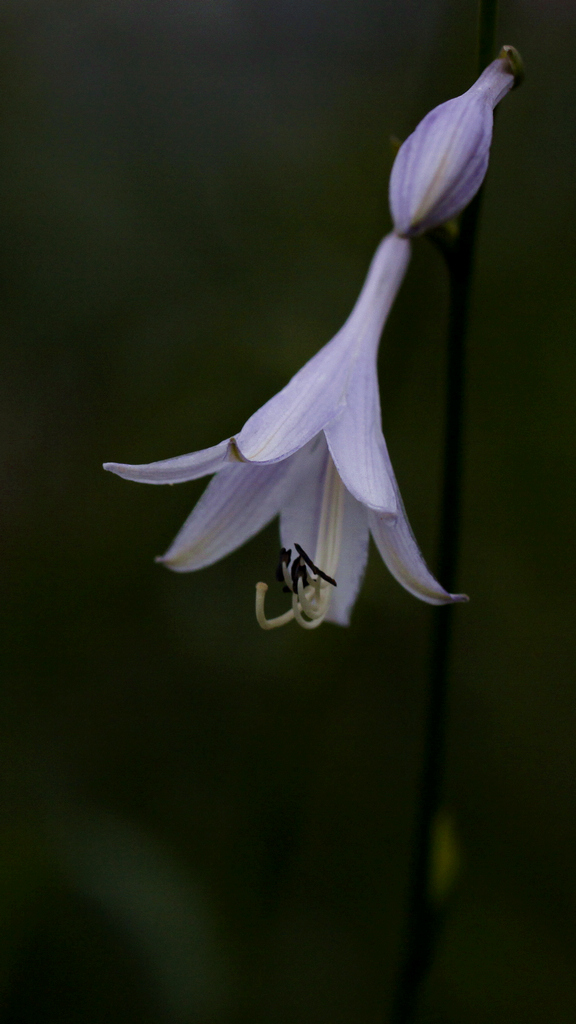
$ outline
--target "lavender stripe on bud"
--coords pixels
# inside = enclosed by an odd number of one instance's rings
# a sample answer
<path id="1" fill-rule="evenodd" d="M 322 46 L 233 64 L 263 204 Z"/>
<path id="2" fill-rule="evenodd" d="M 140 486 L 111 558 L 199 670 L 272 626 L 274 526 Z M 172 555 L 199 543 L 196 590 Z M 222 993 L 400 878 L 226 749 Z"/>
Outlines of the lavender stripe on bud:
<path id="1" fill-rule="evenodd" d="M 491 63 L 467 92 L 436 107 L 421 122 L 400 148 L 392 169 L 390 184 L 390 205 L 396 233 L 403 237 L 415 237 L 446 222 L 461 213 L 479 190 L 487 170 L 493 127 L 493 109 L 500 101 L 522 79 L 522 62 L 516 50 L 508 46 L 503 48 L 498 58 Z"/>

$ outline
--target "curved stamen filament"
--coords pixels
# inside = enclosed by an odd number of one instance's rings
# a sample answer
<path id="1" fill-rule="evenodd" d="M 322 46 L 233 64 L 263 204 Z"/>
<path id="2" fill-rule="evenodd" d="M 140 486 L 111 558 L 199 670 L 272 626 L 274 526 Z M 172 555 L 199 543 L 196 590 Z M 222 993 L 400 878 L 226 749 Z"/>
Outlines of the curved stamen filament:
<path id="1" fill-rule="evenodd" d="M 264 606 L 265 602 L 265 596 L 268 590 L 268 584 L 259 581 L 256 585 L 256 603 L 255 608 L 257 621 L 261 628 L 268 630 L 282 626 L 286 624 L 294 619 L 294 612 L 292 608 L 284 614 L 271 619 L 266 618 Z"/>
<path id="2" fill-rule="evenodd" d="M 321 592 L 319 587 L 311 586 L 305 590 L 300 579 L 298 586 L 298 597 L 294 595 L 292 601 L 292 609 L 296 620 L 303 628 L 310 629 L 316 628 L 323 622 L 329 608 L 329 594 L 325 591 Z M 303 611 L 309 618 L 304 618 Z"/>
<path id="3" fill-rule="evenodd" d="M 297 602 L 293 604 L 294 618 L 302 627 L 309 630 L 316 628 L 321 625 L 324 620 L 327 610 L 327 607 L 324 613 L 312 619 L 306 619 L 303 615 L 299 604 Z"/>
<path id="4" fill-rule="evenodd" d="M 287 588 L 291 591 L 293 586 L 291 577 L 287 563 L 282 563 L 282 571 L 285 584 Z"/>
<path id="5" fill-rule="evenodd" d="M 329 601 L 322 592 L 316 605 L 312 603 L 316 598 L 318 592 L 313 585 L 305 588 L 301 580 L 299 580 L 298 595 L 292 595 L 292 608 L 281 615 L 268 619 L 265 613 L 265 596 L 268 590 L 268 585 L 262 582 L 256 583 L 256 601 L 255 608 L 257 621 L 261 628 L 268 630 L 280 627 L 295 619 L 303 628 L 310 629 L 315 628 L 321 624 L 328 610 Z M 309 617 L 304 619 L 304 614 Z"/>
<path id="6" fill-rule="evenodd" d="M 318 604 L 319 588 L 317 589 L 314 583 L 310 587 L 305 587 L 302 579 L 299 579 L 298 584 L 297 600 L 303 612 L 310 618 L 316 618 L 318 614 Z"/>

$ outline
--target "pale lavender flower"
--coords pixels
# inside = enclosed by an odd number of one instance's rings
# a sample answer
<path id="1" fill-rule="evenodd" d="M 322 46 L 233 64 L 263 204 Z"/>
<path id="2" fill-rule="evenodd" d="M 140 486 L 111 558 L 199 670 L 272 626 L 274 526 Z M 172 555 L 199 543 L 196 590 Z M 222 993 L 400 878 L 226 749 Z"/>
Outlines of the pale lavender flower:
<path id="1" fill-rule="evenodd" d="M 257 619 L 267 629 L 295 619 L 306 628 L 314 628 L 325 620 L 347 625 L 365 568 L 370 531 L 389 570 L 406 589 L 431 605 L 466 599 L 446 592 L 429 572 L 415 541 L 404 510 L 382 433 L 376 364 L 379 339 L 390 308 L 405 273 L 409 257 L 409 242 L 391 234 L 380 244 L 355 307 L 340 332 L 299 371 L 285 387 L 250 418 L 239 433 L 212 448 L 140 467 L 107 463 L 104 467 L 127 479 L 154 484 L 170 484 L 216 474 L 168 551 L 158 560 L 177 571 L 190 571 L 210 565 L 244 543 L 279 513 L 282 549 L 278 577 L 292 593 L 290 610 L 274 619 L 266 619 L 264 611 L 265 584 L 257 584 Z"/>
<path id="2" fill-rule="evenodd" d="M 400 148 L 391 172 L 389 198 L 396 233 L 405 237 L 415 237 L 457 216 L 468 204 L 480 188 L 486 173 L 492 136 L 494 108 L 522 77 L 520 59 L 513 47 L 502 48 L 500 56 L 489 65 L 467 92 L 436 107 L 421 122 Z"/>
<path id="3" fill-rule="evenodd" d="M 506 49 L 467 93 L 437 108 L 427 116 L 400 149 L 392 171 L 390 198 L 395 230 L 378 247 L 354 310 L 340 331 L 281 390 L 248 420 L 240 432 L 213 447 L 165 461 L 136 466 L 108 463 L 104 467 L 129 480 L 155 484 L 171 484 L 216 474 L 165 555 L 157 559 L 176 571 L 192 571 L 210 565 L 237 548 L 280 513 L 281 553 L 276 576 L 291 595 L 291 607 L 282 615 L 268 620 L 263 609 L 267 584 L 257 583 L 256 616 L 262 628 L 274 628 L 294 619 L 309 630 L 326 620 L 346 626 L 364 573 L 370 532 L 390 572 L 409 592 L 432 605 L 468 600 L 443 589 L 427 568 L 408 523 L 382 433 L 376 363 L 380 335 L 410 259 L 410 238 L 460 213 L 479 188 L 487 168 L 494 106 L 514 84 L 516 74 Z"/>

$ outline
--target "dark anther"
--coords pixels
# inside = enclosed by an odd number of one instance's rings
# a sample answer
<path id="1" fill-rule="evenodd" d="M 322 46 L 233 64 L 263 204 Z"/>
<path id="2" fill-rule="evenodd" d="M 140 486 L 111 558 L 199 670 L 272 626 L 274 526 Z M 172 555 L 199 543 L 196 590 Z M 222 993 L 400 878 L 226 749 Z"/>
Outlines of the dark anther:
<path id="1" fill-rule="evenodd" d="M 307 576 L 306 565 L 303 559 L 301 557 L 294 559 L 291 569 L 291 575 L 294 595 L 298 593 L 298 581 L 301 579 L 305 588 L 310 584 Z"/>
<path id="2" fill-rule="evenodd" d="M 337 586 L 336 581 L 325 573 L 314 564 L 310 558 L 299 544 L 295 542 L 295 547 L 301 557 L 311 570 L 314 573 L 335 587 Z M 293 569 L 294 571 L 294 564 Z"/>
<path id="3" fill-rule="evenodd" d="M 276 570 L 276 580 L 281 583 L 284 582 L 283 566 L 289 567 L 291 559 L 291 549 L 282 548 L 280 553 L 279 560 Z"/>

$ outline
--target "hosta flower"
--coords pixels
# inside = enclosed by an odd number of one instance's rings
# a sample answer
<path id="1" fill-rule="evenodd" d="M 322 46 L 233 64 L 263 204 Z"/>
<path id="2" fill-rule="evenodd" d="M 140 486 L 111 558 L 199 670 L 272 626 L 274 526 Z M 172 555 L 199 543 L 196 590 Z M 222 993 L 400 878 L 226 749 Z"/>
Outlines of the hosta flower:
<path id="1" fill-rule="evenodd" d="M 412 594 L 433 605 L 468 600 L 445 591 L 428 570 L 410 528 L 382 434 L 376 363 L 380 335 L 409 261 L 409 236 L 418 235 L 461 212 L 480 186 L 488 163 L 494 105 L 512 88 L 519 74 L 516 52 L 507 47 L 467 93 L 434 109 L 401 147 L 393 168 L 389 193 L 395 230 L 378 247 L 357 303 L 341 331 L 298 372 L 285 387 L 250 418 L 238 434 L 213 447 L 168 460 L 135 466 L 107 462 L 105 468 L 127 479 L 154 484 L 172 484 L 214 474 L 213 479 L 165 555 L 157 559 L 176 571 L 192 571 L 210 565 L 236 549 L 280 513 L 281 551 L 275 577 L 291 597 L 288 611 L 268 620 L 264 607 L 267 584 L 257 583 L 256 616 L 262 628 L 273 628 L 295 619 L 308 630 L 326 620 L 346 625 L 364 573 L 370 532 L 390 572 Z"/>
<path id="2" fill-rule="evenodd" d="M 487 170 L 493 127 L 493 109 L 522 78 L 522 68 L 518 52 L 507 45 L 467 92 L 436 107 L 421 122 L 400 148 L 391 172 L 389 198 L 396 233 L 408 237 L 417 236 L 457 216 L 469 203 L 481 186 Z"/>
<path id="3" fill-rule="evenodd" d="M 267 629 L 295 619 L 306 628 L 316 628 L 324 619 L 346 625 L 365 570 L 370 531 L 389 570 L 407 590 L 433 605 L 465 599 L 446 592 L 431 575 L 416 544 L 403 507 L 382 432 L 376 365 L 379 336 L 409 260 L 409 242 L 391 233 L 378 247 L 356 306 L 340 332 L 301 369 L 284 388 L 250 418 L 239 433 L 212 448 L 140 467 L 108 463 L 104 467 L 127 479 L 154 484 L 170 484 L 216 474 L 161 562 L 180 572 L 207 567 L 241 545 L 280 512 L 281 554 L 276 576 L 291 594 L 291 608 L 279 617 L 267 620 L 264 610 L 265 584 L 257 584 L 257 621 Z"/>

